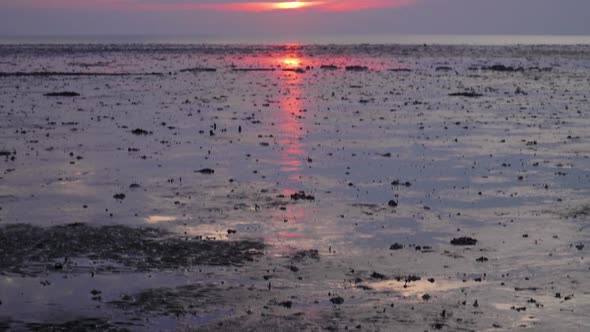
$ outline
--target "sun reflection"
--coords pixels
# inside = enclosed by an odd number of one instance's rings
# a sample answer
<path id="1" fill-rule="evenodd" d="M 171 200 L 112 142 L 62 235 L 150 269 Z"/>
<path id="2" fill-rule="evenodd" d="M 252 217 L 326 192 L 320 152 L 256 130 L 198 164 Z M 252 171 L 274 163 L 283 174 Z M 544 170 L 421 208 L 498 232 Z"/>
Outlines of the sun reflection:
<path id="1" fill-rule="evenodd" d="M 301 60 L 297 58 L 286 58 L 282 60 L 282 64 L 283 64 L 289 67 L 300 67 L 301 63 Z"/>

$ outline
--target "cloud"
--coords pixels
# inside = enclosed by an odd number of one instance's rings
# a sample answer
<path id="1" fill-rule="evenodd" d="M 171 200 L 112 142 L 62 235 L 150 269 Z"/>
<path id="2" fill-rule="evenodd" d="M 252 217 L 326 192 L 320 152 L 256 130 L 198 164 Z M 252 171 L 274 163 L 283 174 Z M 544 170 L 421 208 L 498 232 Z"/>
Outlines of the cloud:
<path id="1" fill-rule="evenodd" d="M 302 1 L 268 1 L 264 2 L 256 1 L 244 1 L 236 0 L 211 2 L 211 0 L 90 0 L 86 1 L 82 0 L 0 0 L 0 7 L 44 9 L 80 10 L 93 11 L 99 10 L 124 11 L 229 11 L 254 12 L 264 12 L 286 10 L 316 10 L 324 12 L 355 11 L 385 8 L 395 8 L 414 4 L 419 0 L 342 0 Z"/>

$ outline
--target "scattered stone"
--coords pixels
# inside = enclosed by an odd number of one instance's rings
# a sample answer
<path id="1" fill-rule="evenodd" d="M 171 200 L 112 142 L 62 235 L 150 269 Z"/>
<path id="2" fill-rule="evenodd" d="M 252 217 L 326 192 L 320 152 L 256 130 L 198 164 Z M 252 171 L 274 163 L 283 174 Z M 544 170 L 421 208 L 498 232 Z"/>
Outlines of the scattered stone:
<path id="1" fill-rule="evenodd" d="M 321 64 L 320 69 L 327 70 L 338 70 L 339 68 L 335 65 L 322 65 Z"/>
<path id="2" fill-rule="evenodd" d="M 199 170 L 195 171 L 195 173 L 207 174 L 208 175 L 213 174 L 216 172 L 212 169 L 208 168 L 206 168 Z"/>
<path id="3" fill-rule="evenodd" d="M 353 65 L 355 66 L 346 66 L 345 69 L 347 71 L 353 71 L 358 72 L 367 71 L 369 67 L 363 66 Z"/>
<path id="4" fill-rule="evenodd" d="M 189 68 L 183 69 L 180 70 L 181 73 L 188 72 L 194 73 L 205 72 L 215 72 L 218 70 L 215 68 L 197 67 L 193 68 Z"/>
<path id="5" fill-rule="evenodd" d="M 51 97 L 73 97 L 80 96 L 80 94 L 76 92 L 66 91 L 62 91 L 64 92 L 53 92 L 44 94 L 44 96 Z"/>
<path id="6" fill-rule="evenodd" d="M 390 250 L 399 250 L 404 248 L 403 244 L 395 243 L 390 246 Z"/>
<path id="7" fill-rule="evenodd" d="M 308 195 L 304 192 L 306 191 L 300 191 L 296 193 L 290 195 L 290 198 L 293 200 L 315 200 L 315 197 L 311 195 Z"/>
<path id="8" fill-rule="evenodd" d="M 287 308 L 292 308 L 293 302 L 291 301 L 282 301 L 284 302 L 280 302 L 279 305 L 280 305 Z"/>
<path id="9" fill-rule="evenodd" d="M 141 135 L 149 135 L 152 133 L 148 131 L 140 128 L 137 128 L 131 131 L 132 134 L 140 136 Z"/>
<path id="10" fill-rule="evenodd" d="M 330 302 L 337 305 L 340 305 L 344 303 L 344 299 L 342 297 L 338 296 L 336 297 L 334 297 L 330 299 Z"/>
<path id="11" fill-rule="evenodd" d="M 483 95 L 479 93 L 477 93 L 473 91 L 465 91 L 467 92 L 462 92 L 450 93 L 449 96 L 456 97 L 464 97 L 473 98 L 482 97 Z"/>
<path id="12" fill-rule="evenodd" d="M 370 277 L 374 279 L 378 279 L 382 280 L 386 279 L 386 276 L 377 272 L 374 271 L 371 275 Z"/>
<path id="13" fill-rule="evenodd" d="M 523 72 L 524 70 L 524 68 L 520 67 L 516 68 L 511 66 L 507 66 L 499 64 L 495 65 L 486 67 L 482 67 L 482 70 L 490 71 L 505 72 Z"/>
<path id="14" fill-rule="evenodd" d="M 453 238 L 450 243 L 453 245 L 460 246 L 466 246 L 475 245 L 477 242 L 477 240 L 469 237 L 462 237 L 458 238 Z"/>
<path id="15" fill-rule="evenodd" d="M 112 197 L 115 198 L 117 200 L 121 200 L 125 199 L 126 195 L 122 193 L 118 193 L 120 194 L 116 194 Z"/>

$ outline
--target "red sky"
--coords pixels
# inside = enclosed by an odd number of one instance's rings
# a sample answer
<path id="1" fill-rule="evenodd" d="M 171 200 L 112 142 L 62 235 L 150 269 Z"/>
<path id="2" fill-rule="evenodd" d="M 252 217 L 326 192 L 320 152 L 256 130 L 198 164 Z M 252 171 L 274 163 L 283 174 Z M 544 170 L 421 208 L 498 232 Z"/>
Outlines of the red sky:
<path id="1" fill-rule="evenodd" d="M 0 0 L 0 5 L 15 8 L 46 9 L 70 9 L 112 11 L 183 11 L 192 10 L 205 11 L 203 10 L 258 12 L 286 10 L 317 10 L 326 12 L 339 11 L 353 11 L 383 8 L 394 8 L 414 4 L 418 0 L 320 0 L 298 1 L 242 1 L 184 0 L 91 0 L 87 1 L 81 0 Z"/>
<path id="2" fill-rule="evenodd" d="M 590 35 L 590 0 L 305 0 L 297 1 L 253 0 L 0 0 L 0 36 L 28 35 L 116 34 L 233 36 L 238 35 L 325 35 L 413 34 L 581 34 Z"/>

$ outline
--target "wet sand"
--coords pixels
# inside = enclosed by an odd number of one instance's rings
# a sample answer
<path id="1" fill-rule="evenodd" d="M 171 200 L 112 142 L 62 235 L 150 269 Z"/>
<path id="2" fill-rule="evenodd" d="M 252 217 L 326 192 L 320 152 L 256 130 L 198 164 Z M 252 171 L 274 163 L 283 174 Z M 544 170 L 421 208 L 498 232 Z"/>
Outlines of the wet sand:
<path id="1" fill-rule="evenodd" d="M 344 46 L 36 45 L 0 47 L 0 330 L 67 331 L 71 330 L 292 331 L 426 331 L 503 331 L 507 330 L 580 331 L 590 330 L 590 264 L 587 258 L 590 212 L 590 122 L 588 100 L 590 81 L 590 46 Z"/>

